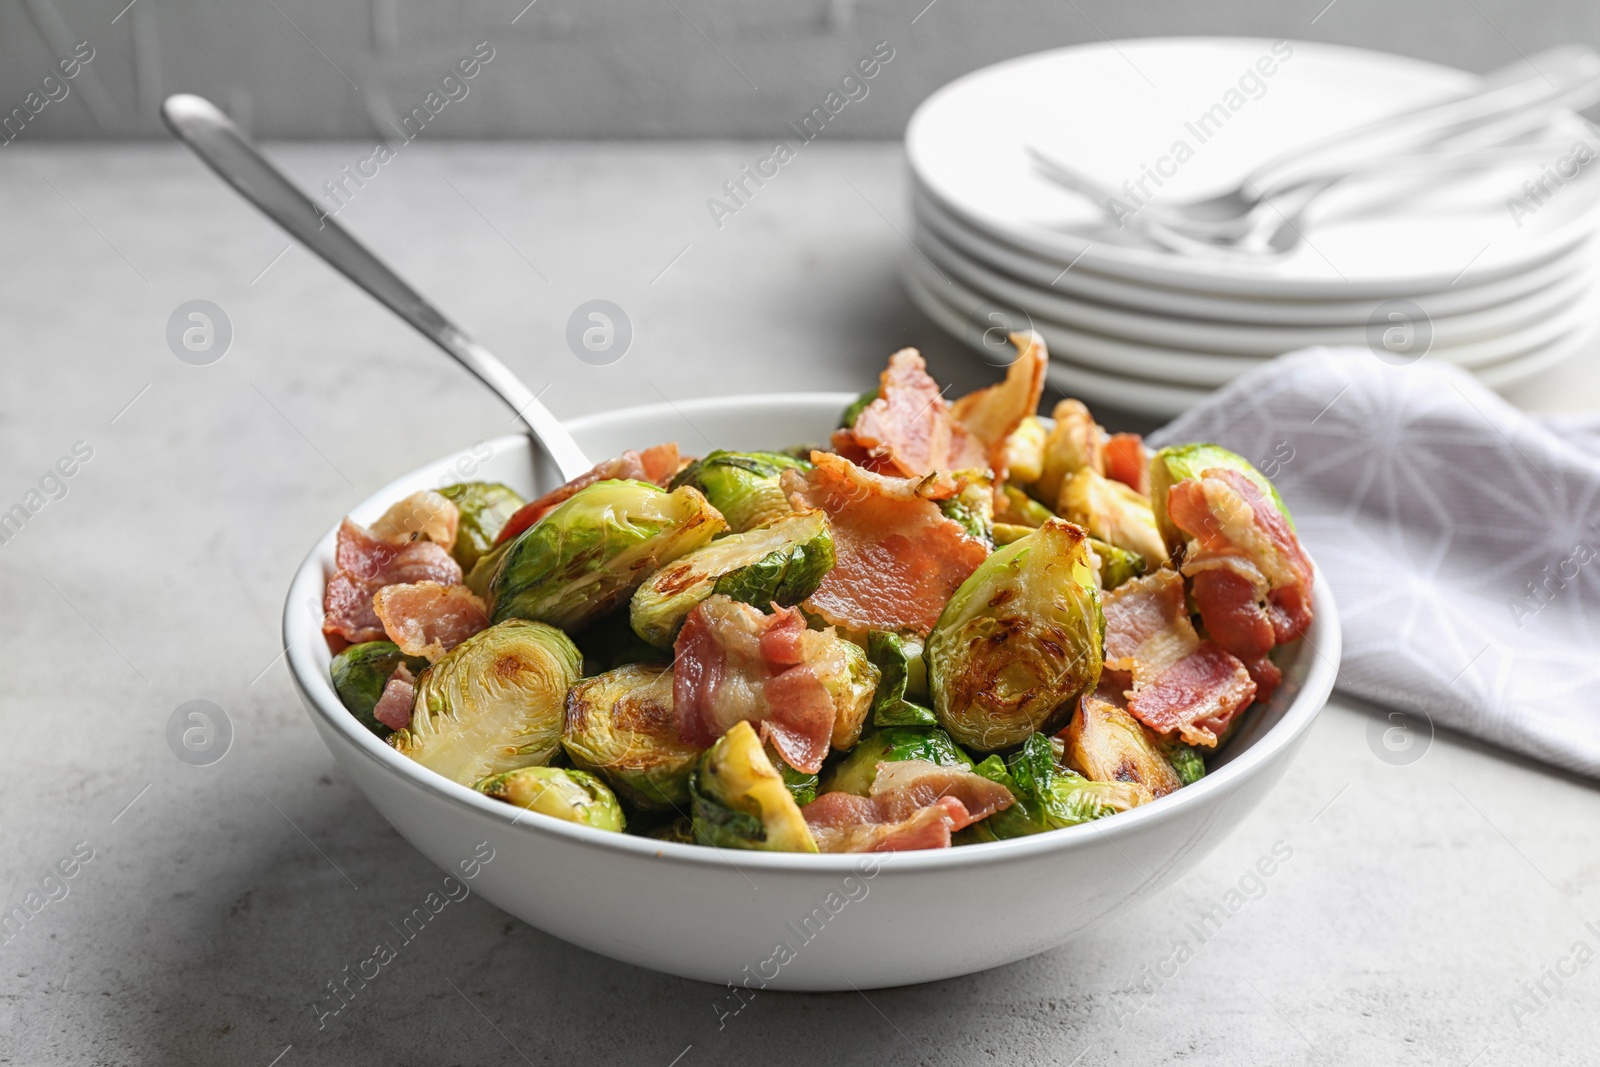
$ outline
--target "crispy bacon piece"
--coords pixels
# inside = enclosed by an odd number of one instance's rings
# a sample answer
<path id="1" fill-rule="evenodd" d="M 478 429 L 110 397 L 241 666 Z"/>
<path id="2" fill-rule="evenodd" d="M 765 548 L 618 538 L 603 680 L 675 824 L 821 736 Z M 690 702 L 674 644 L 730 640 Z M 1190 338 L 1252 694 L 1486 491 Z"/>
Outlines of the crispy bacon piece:
<path id="1" fill-rule="evenodd" d="M 1038 333 L 1031 331 L 1026 334 L 1014 333 L 1009 338 L 1018 348 L 1018 356 L 1011 364 L 1003 381 L 960 398 L 951 406 L 951 414 L 957 425 L 979 441 L 987 455 L 987 466 L 995 473 L 997 480 L 1003 480 L 1007 472 L 1005 456 L 1007 439 L 1021 424 L 1026 417 L 1036 412 L 1042 393 L 1048 356 L 1044 340 Z"/>
<path id="2" fill-rule="evenodd" d="M 355 644 L 385 637 L 383 625 L 374 608 L 372 594 L 386 585 L 427 581 L 451 584 L 461 583 L 462 570 L 446 549 L 427 540 L 393 544 L 375 538 L 368 531 L 346 518 L 339 529 L 336 550 L 336 572 L 328 581 L 325 592 L 323 633 L 336 634 Z"/>
<path id="3" fill-rule="evenodd" d="M 1257 686 L 1239 659 L 1209 641 L 1204 641 L 1197 650 L 1163 671 L 1153 684 L 1135 690 L 1129 699 L 1129 711 L 1153 731 L 1165 734 L 1175 732 L 1187 743 L 1215 747 L 1222 732 L 1235 716 L 1254 701 Z"/>
<path id="4" fill-rule="evenodd" d="M 512 515 L 496 537 L 496 545 L 511 540 L 582 489 L 603 480 L 626 479 L 647 481 L 664 487 L 679 470 L 680 457 L 677 445 L 673 442 L 652 447 L 643 451 L 628 450 L 617 457 L 602 461 L 590 470 L 524 506 Z"/>
<path id="5" fill-rule="evenodd" d="M 382 622 L 385 633 L 407 656 L 425 656 L 430 663 L 435 662 L 449 650 L 489 626 L 489 617 L 484 603 L 464 585 L 448 585 L 427 581 L 418 583 L 388 585 L 378 590 L 373 599 L 374 611 Z"/>
<path id="6" fill-rule="evenodd" d="M 842 452 L 866 453 L 873 469 L 892 476 L 917 477 L 935 471 L 988 466 L 988 453 L 985 444 L 956 423 L 937 383 L 927 374 L 925 361 L 915 349 L 907 348 L 894 353 L 880 377 L 879 396 L 863 409 L 852 427 L 835 432 L 833 443 Z"/>
<path id="7" fill-rule="evenodd" d="M 839 792 L 826 793 L 801 809 L 821 852 L 868 852 L 950 847 L 952 833 L 1015 803 L 1009 790 L 964 768 L 953 768 L 919 760 L 880 763 L 868 797 Z"/>
<path id="8" fill-rule="evenodd" d="M 386 684 L 383 692 L 373 711 L 374 719 L 395 730 L 409 728 L 415 699 L 415 680 L 405 664 L 397 665 Z"/>
<path id="9" fill-rule="evenodd" d="M 1149 458 L 1139 434 L 1118 433 L 1110 436 L 1104 446 L 1103 453 L 1107 477 L 1122 482 L 1146 497 L 1150 494 L 1149 471 Z"/>
<path id="10" fill-rule="evenodd" d="M 933 500 L 955 492 L 947 477 L 930 476 L 920 480 L 893 478 L 870 473 L 837 454 L 812 452 L 814 467 L 810 472 L 784 471 L 782 484 L 798 507 L 820 507 L 828 514 L 837 561 L 804 607 L 829 622 L 857 633 L 873 629 L 928 633 L 953 593 L 987 556 L 988 547 L 942 514 Z"/>
<path id="11" fill-rule="evenodd" d="M 1225 725 L 1256 698 L 1257 686 L 1242 662 L 1210 641 L 1201 641 L 1189 620 L 1182 577 L 1166 568 L 1151 575 L 1129 581 L 1104 596 L 1103 609 L 1106 621 L 1105 658 L 1107 673 L 1122 672 L 1132 685 L 1123 691 L 1130 713 L 1154 731 L 1165 734 L 1175 732 L 1188 743 L 1215 746 Z"/>
<path id="12" fill-rule="evenodd" d="M 688 744 L 708 746 L 740 720 L 755 722 L 789 765 L 807 773 L 817 773 L 827 753 L 839 712 L 826 681 L 850 670 L 836 633 L 810 630 L 797 609 L 776 607 L 771 616 L 721 595 L 708 598 L 690 612 L 674 644 L 674 713 L 679 734 Z"/>
<path id="13" fill-rule="evenodd" d="M 1174 485 L 1168 492 L 1167 513 L 1173 523 L 1190 539 L 1183 559 L 1182 572 L 1193 579 L 1195 601 L 1211 639 L 1247 663 L 1256 663 L 1260 681 L 1276 686 L 1276 668 L 1261 665 L 1272 647 L 1299 638 L 1310 624 L 1313 573 L 1310 561 L 1283 515 L 1253 480 L 1237 470 L 1214 468 Z"/>

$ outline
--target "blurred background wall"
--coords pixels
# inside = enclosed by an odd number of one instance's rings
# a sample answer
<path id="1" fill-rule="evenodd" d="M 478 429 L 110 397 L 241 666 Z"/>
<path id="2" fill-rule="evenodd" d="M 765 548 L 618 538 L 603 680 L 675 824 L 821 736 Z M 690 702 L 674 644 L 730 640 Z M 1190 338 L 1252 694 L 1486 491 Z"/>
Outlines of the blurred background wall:
<path id="1" fill-rule="evenodd" d="M 258 136 L 278 138 L 365 138 L 378 136 L 420 105 L 481 41 L 494 56 L 465 87 L 468 93 L 432 112 L 427 138 L 766 137 L 808 114 L 878 41 L 888 41 L 895 58 L 868 84 L 868 98 L 841 111 L 829 137 L 898 137 L 913 107 L 934 88 L 976 67 L 1041 48 L 1133 36 L 1205 33 L 1321 40 L 1399 52 L 1483 72 L 1550 45 L 1573 41 L 1600 45 L 1600 4 L 1592 0 L 1552 0 L 1532 6 L 1513 0 L 1205 0 L 784 0 L 366 0 L 91 0 L 0 0 L 0 112 L 8 117 L 1 141 L 157 136 L 156 103 L 170 91 L 196 91 L 217 101 Z M 56 67 L 83 41 L 93 56 L 66 82 Z M 1061 107 L 1094 107 L 1094 100 L 1066 100 Z"/>

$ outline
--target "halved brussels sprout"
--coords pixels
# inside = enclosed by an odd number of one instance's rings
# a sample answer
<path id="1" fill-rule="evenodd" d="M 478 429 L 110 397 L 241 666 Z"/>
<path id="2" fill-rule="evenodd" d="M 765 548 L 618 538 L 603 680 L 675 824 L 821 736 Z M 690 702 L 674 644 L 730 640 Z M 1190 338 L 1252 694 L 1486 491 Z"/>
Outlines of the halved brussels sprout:
<path id="1" fill-rule="evenodd" d="M 837 637 L 834 646 L 843 656 L 842 668 L 831 655 L 812 664 L 833 702 L 835 716 L 830 743 L 835 750 L 847 750 L 857 743 L 872 707 L 881 674 L 861 646 L 843 637 Z"/>
<path id="2" fill-rule="evenodd" d="M 1037 527 L 997 522 L 993 526 L 994 541 L 995 547 L 1003 547 L 1014 543 L 1032 534 Z"/>
<path id="3" fill-rule="evenodd" d="M 475 790 L 495 799 L 548 816 L 604 830 L 620 832 L 625 828 L 624 812 L 617 799 L 601 781 L 584 771 L 544 766 L 521 768 L 484 778 L 474 785 Z"/>
<path id="4" fill-rule="evenodd" d="M 785 787 L 797 804 L 802 807 L 816 799 L 818 791 L 819 775 L 801 771 L 789 765 L 781 756 L 774 745 L 768 743 L 763 747 L 766 755 L 782 779 Z"/>
<path id="5" fill-rule="evenodd" d="M 1169 552 L 1176 552 L 1188 539 L 1167 519 L 1166 506 L 1168 493 L 1172 486 L 1183 480 L 1199 477 L 1206 469 L 1220 468 L 1240 471 L 1256 483 L 1273 502 L 1293 530 L 1295 524 L 1275 486 L 1249 460 L 1216 444 L 1197 443 L 1160 449 L 1150 461 L 1151 502 L 1154 519 Z"/>
<path id="6" fill-rule="evenodd" d="M 992 547 L 994 543 L 994 501 L 993 482 L 986 471 L 965 470 L 953 474 L 962 486 L 956 495 L 939 502 L 940 513 L 961 525 L 967 534 Z"/>
<path id="7" fill-rule="evenodd" d="M 867 652 L 872 663 L 879 669 L 880 677 L 872 703 L 872 719 L 874 727 L 909 726 L 934 726 L 938 721 L 931 708 L 907 699 L 908 692 L 926 697 L 926 671 L 922 656 L 923 647 L 916 639 L 885 631 L 870 631 Z"/>
<path id="8" fill-rule="evenodd" d="M 386 737 L 393 731 L 373 717 L 373 712 L 396 666 L 404 663 L 413 674 L 419 674 L 430 665 L 424 657 L 406 657 L 392 641 L 380 640 L 351 645 L 333 658 L 330 670 L 332 683 L 344 706 L 370 730 L 380 737 Z"/>
<path id="9" fill-rule="evenodd" d="M 709 542 L 726 524 L 698 490 L 684 486 L 669 493 L 644 481 L 607 480 L 585 487 L 510 542 L 489 583 L 493 622 L 521 617 L 576 631 L 626 600 L 651 571 Z"/>
<path id="10" fill-rule="evenodd" d="M 1102 591 L 1111 591 L 1132 578 L 1141 576 L 1146 573 L 1147 567 L 1142 556 L 1091 537 L 1089 541 L 1089 547 L 1094 559 Z"/>
<path id="11" fill-rule="evenodd" d="M 634 664 L 670 665 L 672 658 L 670 649 L 661 649 L 644 641 L 633 631 L 626 613 L 619 612 L 596 621 L 573 637 L 583 655 L 586 675 L 597 675 L 617 668 Z"/>
<path id="12" fill-rule="evenodd" d="M 1008 524 L 1037 528 L 1054 516 L 1054 511 L 1035 500 L 1009 482 L 1003 487 L 1004 513 L 997 516 Z"/>
<path id="13" fill-rule="evenodd" d="M 601 775 L 633 806 L 649 809 L 674 808 L 689 801 L 689 779 L 702 751 L 680 740 L 673 713 L 673 674 L 669 668 L 641 664 L 621 667 L 575 684 L 566 695 L 563 747 L 576 766 Z"/>
<path id="14" fill-rule="evenodd" d="M 1083 530 L 1062 520 L 1052 519 L 1031 535 L 991 554 L 958 589 L 939 617 L 925 648 L 933 707 L 941 725 L 963 746 L 988 753 L 1019 744 L 1035 731 L 1055 732 L 1069 720 L 1079 696 L 1094 689 L 1102 670 L 1104 621 Z"/>
<path id="15" fill-rule="evenodd" d="M 1166 546 L 1157 528 L 1150 501 L 1127 485 L 1107 478 L 1091 469 L 1085 468 L 1076 472 L 1063 484 L 1057 509 L 1062 517 L 1083 527 L 1094 537 L 1109 544 L 1140 555 L 1149 564 L 1158 566 L 1167 560 Z"/>
<path id="16" fill-rule="evenodd" d="M 1082 701 L 1065 734 L 1068 765 L 1094 782 L 1136 782 L 1148 787 L 1156 798 L 1181 788 L 1184 783 L 1172 766 L 1152 741 L 1145 729 L 1128 711 L 1091 695 Z"/>
<path id="17" fill-rule="evenodd" d="M 563 700 L 579 673 L 581 656 L 571 640 L 555 626 L 513 618 L 474 635 L 450 651 L 419 678 L 411 726 L 388 737 L 390 746 L 441 775 L 468 786 L 486 777 L 509 770 L 545 764 L 559 750 L 564 721 Z"/>
<path id="18" fill-rule="evenodd" d="M 717 592 L 766 611 L 775 602 L 788 608 L 811 596 L 834 563 L 833 541 L 825 513 L 818 509 L 781 517 L 768 525 L 722 537 L 658 569 L 633 593 L 629 614 L 633 629 L 642 639 L 661 648 L 670 648 L 689 611 Z"/>
<path id="19" fill-rule="evenodd" d="M 1006 439 L 1004 453 L 1008 481 L 1026 485 L 1033 482 L 1041 477 L 1048 431 L 1037 415 L 1028 415 Z"/>
<path id="20" fill-rule="evenodd" d="M 950 767 L 972 767 L 972 760 L 955 743 L 945 731 L 937 728 L 891 727 L 871 732 L 862 737 L 859 743 L 827 771 L 822 792 L 845 792 L 867 797 L 875 780 L 879 763 L 919 760 Z"/>
<path id="21" fill-rule="evenodd" d="M 441 488 L 438 493 L 457 505 L 460 515 L 456 537 L 451 553 L 466 573 L 470 572 L 479 560 L 493 549 L 496 538 L 506 522 L 525 502 L 515 491 L 500 483 L 480 482 L 465 482 Z"/>
<path id="22" fill-rule="evenodd" d="M 1093 782 L 1056 764 L 1049 740 L 1042 734 L 1033 734 L 1007 762 L 993 754 L 973 768 L 976 773 L 1008 787 L 1017 802 L 963 832 L 964 842 L 1000 840 L 1062 828 L 1114 814 L 1154 799 L 1148 789 L 1140 784 L 1121 782 Z"/>
<path id="23" fill-rule="evenodd" d="M 1187 786 L 1201 779 L 1206 773 L 1206 767 L 1202 753 L 1198 748 L 1175 740 L 1158 740 L 1157 745 L 1173 768 L 1183 785 Z"/>
<path id="24" fill-rule="evenodd" d="M 741 721 L 730 729 L 705 753 L 690 780 L 692 821 L 696 835 L 707 843 L 721 847 L 775 851 L 818 852 L 817 846 L 793 796 L 768 758 L 755 731 L 748 721 Z"/>
<path id="25" fill-rule="evenodd" d="M 789 513 L 793 510 L 778 480 L 785 469 L 808 470 L 812 464 L 804 460 L 778 452 L 734 452 L 718 450 L 691 464 L 676 475 L 670 486 L 675 490 L 685 485 L 698 489 L 725 518 L 731 531 L 742 532 L 770 522 Z"/>
<path id="26" fill-rule="evenodd" d="M 1054 424 L 1046 439 L 1039 478 L 1028 489 L 1033 496 L 1054 511 L 1059 511 L 1058 503 L 1060 492 L 1065 480 L 1080 469 L 1090 469 L 1102 474 L 1104 470 L 1105 431 L 1099 427 L 1085 405 L 1074 399 L 1064 399 L 1056 404 L 1052 412 Z"/>
<path id="27" fill-rule="evenodd" d="M 880 396 L 880 388 L 876 386 L 864 392 L 843 411 L 839 423 L 839 429 L 852 429 L 863 410 Z"/>

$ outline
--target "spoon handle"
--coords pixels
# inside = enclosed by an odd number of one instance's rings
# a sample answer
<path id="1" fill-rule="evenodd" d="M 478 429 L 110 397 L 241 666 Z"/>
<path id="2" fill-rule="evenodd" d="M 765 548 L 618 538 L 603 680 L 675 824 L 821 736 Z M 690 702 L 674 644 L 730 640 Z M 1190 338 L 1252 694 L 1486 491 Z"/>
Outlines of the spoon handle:
<path id="1" fill-rule="evenodd" d="M 534 393 L 488 349 L 461 330 L 291 183 L 286 176 L 262 156 L 244 132 L 208 100 L 193 94 L 170 95 L 162 105 L 162 117 L 171 131 L 241 195 L 311 251 L 363 289 L 462 364 L 510 406 L 567 481 L 587 471 L 592 465 L 576 442 Z"/>

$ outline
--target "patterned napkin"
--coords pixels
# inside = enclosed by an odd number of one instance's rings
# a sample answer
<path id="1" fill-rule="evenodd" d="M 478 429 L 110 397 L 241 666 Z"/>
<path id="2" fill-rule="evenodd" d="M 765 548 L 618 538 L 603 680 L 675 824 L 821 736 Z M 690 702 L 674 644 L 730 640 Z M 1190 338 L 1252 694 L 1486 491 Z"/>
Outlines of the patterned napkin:
<path id="1" fill-rule="evenodd" d="M 1338 688 L 1392 709 L 1368 734 L 1381 758 L 1398 763 L 1422 756 L 1406 733 L 1438 723 L 1584 775 L 1600 777 L 1600 416 L 1541 419 L 1521 413 L 1458 368 L 1429 361 L 1394 365 L 1363 349 L 1315 349 L 1283 356 L 1238 379 L 1154 435 L 1152 445 L 1211 440 L 1245 455 L 1274 480 L 1292 511 L 1301 538 L 1333 589 L 1345 633 Z"/>

